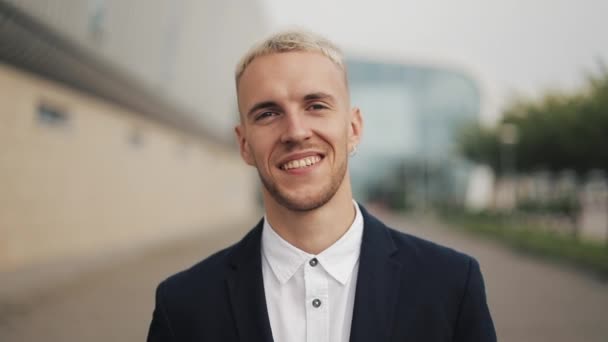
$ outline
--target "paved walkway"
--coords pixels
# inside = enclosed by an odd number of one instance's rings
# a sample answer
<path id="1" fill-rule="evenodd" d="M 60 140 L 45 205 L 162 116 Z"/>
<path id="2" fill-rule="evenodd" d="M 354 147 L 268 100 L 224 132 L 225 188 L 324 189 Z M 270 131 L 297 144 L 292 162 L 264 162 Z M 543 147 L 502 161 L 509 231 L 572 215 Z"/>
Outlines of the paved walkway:
<path id="1" fill-rule="evenodd" d="M 499 341 L 506 342 L 608 342 L 608 282 L 599 280 L 592 275 L 570 267 L 560 265 L 516 252 L 495 242 L 461 232 L 451 230 L 435 220 L 397 217 L 385 217 L 385 221 L 415 235 L 452 247 L 475 257 L 480 263 L 486 284 L 489 305 L 495 322 Z"/>
<path id="2" fill-rule="evenodd" d="M 37 291 L 27 298 L 0 298 L 0 341 L 14 342 L 27 341 L 64 342 L 79 341 L 144 341 L 153 306 L 153 295 L 156 284 L 174 271 L 184 268 L 232 241 L 236 241 L 246 230 L 242 229 L 229 230 L 186 242 L 173 244 L 114 264 L 80 276 L 53 288 Z M 432 220 L 383 215 L 385 221 L 406 231 L 455 248 L 475 256 L 480 262 L 486 281 L 490 307 L 495 320 L 500 341 L 514 342 L 569 341 L 608 342 L 608 284 L 576 270 L 529 258 L 502 247 L 492 242 L 449 230 Z"/>

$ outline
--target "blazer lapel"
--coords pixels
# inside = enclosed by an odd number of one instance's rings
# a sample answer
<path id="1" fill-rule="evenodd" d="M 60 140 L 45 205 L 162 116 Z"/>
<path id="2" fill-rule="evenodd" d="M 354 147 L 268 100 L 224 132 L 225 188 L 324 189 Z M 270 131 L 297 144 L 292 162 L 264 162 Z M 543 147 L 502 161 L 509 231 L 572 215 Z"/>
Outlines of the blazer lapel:
<path id="1" fill-rule="evenodd" d="M 227 281 L 230 296 L 230 300 L 240 341 L 260 341 L 273 342 L 272 335 L 266 306 L 261 265 L 261 234 L 263 225 L 261 221 L 235 248 Z"/>
<path id="2" fill-rule="evenodd" d="M 392 330 L 396 305 L 398 301 L 402 267 L 400 263 L 391 256 L 396 253 L 397 249 L 387 228 L 379 221 L 368 213 L 364 208 L 360 206 L 364 219 L 364 231 L 362 241 L 354 305 L 350 339 L 351 342 L 388 341 Z"/>

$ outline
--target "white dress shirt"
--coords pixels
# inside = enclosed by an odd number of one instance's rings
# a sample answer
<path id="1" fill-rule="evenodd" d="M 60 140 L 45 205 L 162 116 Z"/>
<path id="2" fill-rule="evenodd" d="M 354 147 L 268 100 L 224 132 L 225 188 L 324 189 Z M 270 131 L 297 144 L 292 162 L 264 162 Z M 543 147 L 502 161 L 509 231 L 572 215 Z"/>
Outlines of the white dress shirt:
<path id="1" fill-rule="evenodd" d="M 350 334 L 363 229 L 363 219 L 357 203 L 353 201 L 356 213 L 353 223 L 342 237 L 327 249 L 317 255 L 311 255 L 295 247 L 280 237 L 273 229 L 265 218 L 262 235 L 262 270 L 266 301 L 273 338 L 277 342 L 348 342 Z"/>

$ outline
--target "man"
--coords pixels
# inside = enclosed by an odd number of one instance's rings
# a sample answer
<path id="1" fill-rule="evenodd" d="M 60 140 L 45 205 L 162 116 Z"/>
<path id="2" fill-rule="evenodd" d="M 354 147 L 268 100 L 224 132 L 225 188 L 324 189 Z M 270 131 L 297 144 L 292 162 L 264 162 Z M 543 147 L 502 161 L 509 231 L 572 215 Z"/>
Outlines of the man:
<path id="1" fill-rule="evenodd" d="M 159 285 L 148 341 L 275 341 L 279 342 L 414 341 L 496 341 L 495 332 L 486 301 L 482 277 L 476 260 L 457 252 L 388 228 L 353 201 L 347 159 L 361 139 L 363 123 L 359 109 L 351 108 L 345 68 L 339 50 L 329 41 L 308 33 L 284 32 L 273 36 L 251 50 L 237 67 L 236 82 L 240 123 L 235 129 L 243 160 L 257 170 L 263 184 L 264 218 L 238 243 L 213 255 L 189 269 L 170 277 Z"/>

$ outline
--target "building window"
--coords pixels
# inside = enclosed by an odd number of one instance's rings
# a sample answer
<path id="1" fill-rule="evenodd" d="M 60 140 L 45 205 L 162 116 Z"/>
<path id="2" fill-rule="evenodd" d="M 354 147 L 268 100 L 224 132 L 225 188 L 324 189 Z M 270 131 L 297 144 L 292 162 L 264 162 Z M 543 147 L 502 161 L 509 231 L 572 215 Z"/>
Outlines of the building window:
<path id="1" fill-rule="evenodd" d="M 37 118 L 38 122 L 44 125 L 56 127 L 67 127 L 71 118 L 67 112 L 56 107 L 51 106 L 47 104 L 40 104 L 38 107 Z"/>
<path id="2" fill-rule="evenodd" d="M 104 37 L 106 29 L 106 7 L 105 0 L 89 0 L 88 21 L 88 33 L 92 40 L 97 43 L 101 43 Z"/>
<path id="3" fill-rule="evenodd" d="M 143 146 L 144 140 L 143 133 L 141 129 L 139 128 L 132 128 L 129 133 L 128 136 L 128 141 L 131 146 L 135 148 L 139 148 L 139 147 Z"/>

